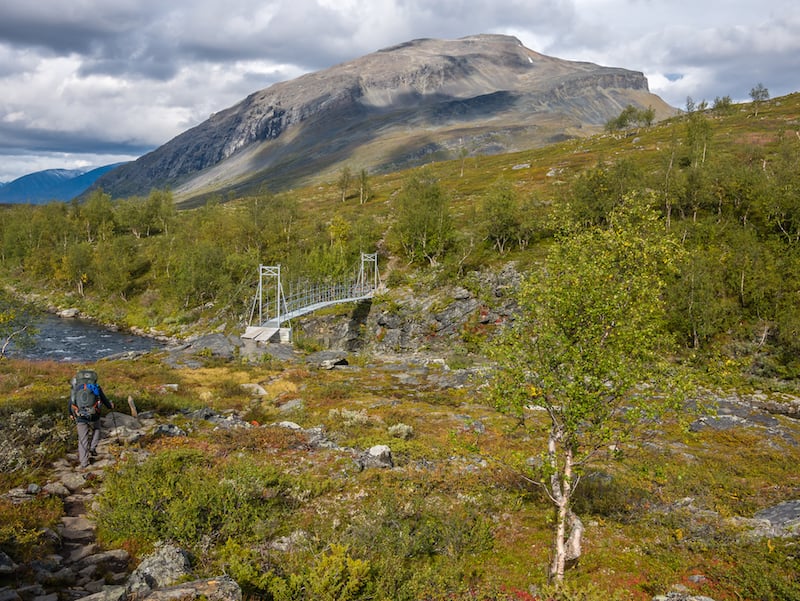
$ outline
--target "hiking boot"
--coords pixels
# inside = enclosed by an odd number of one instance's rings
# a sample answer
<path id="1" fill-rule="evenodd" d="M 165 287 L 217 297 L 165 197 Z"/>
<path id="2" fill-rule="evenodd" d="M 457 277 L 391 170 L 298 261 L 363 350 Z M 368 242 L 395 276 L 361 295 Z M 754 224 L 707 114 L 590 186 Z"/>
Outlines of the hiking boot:
<path id="1" fill-rule="evenodd" d="M 96 449 L 91 449 L 89 452 L 92 457 L 96 457 L 97 456 L 97 452 Z"/>

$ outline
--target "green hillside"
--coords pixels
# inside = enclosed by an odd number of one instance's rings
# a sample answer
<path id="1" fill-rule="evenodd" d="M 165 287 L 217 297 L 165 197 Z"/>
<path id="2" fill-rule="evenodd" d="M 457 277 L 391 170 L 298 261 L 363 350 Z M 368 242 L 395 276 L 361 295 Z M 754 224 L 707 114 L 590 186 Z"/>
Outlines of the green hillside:
<path id="1" fill-rule="evenodd" d="M 427 287 L 431 281 L 456 282 L 469 271 L 494 269 L 512 260 L 523 269 L 539 258 L 557 233 L 569 225 L 600 225 L 626 194 L 654 207 L 670 234 L 679 237 L 687 256 L 668 292 L 673 330 L 688 349 L 714 348 L 726 353 L 740 343 L 761 354 L 760 368 L 779 376 L 793 376 L 797 369 L 794 354 L 799 324 L 795 309 L 798 297 L 797 242 L 800 231 L 798 204 L 798 94 L 754 105 L 723 104 L 646 127 L 615 132 L 508 155 L 471 157 L 435 162 L 423 168 L 377 177 L 343 170 L 337 181 L 285 193 L 213 200 L 196 209 L 175 211 L 169 193 L 155 191 L 147 198 L 112 199 L 98 191 L 83 204 L 14 207 L 4 210 L 0 267 L 3 280 L 21 295 L 36 294 L 42 304 L 77 307 L 103 321 L 177 336 L 191 333 L 187 324 L 241 331 L 253 295 L 258 264 L 281 264 L 288 279 L 324 280 L 352 270 L 359 253 L 379 249 L 384 283 L 400 283 Z M 410 218 L 428 213 L 438 197 L 442 198 L 446 230 L 434 257 L 417 252 L 408 243 L 430 226 Z"/>
<path id="2" fill-rule="evenodd" d="M 164 538 L 191 550 L 197 575 L 231 574 L 252 599 L 649 600 L 672 589 L 721 601 L 800 599 L 796 521 L 771 522 L 776 507 L 791 510 L 800 500 L 799 390 L 800 212 L 800 93 L 760 103 L 699 109 L 666 122 L 508 155 L 451 159 L 381 177 L 342 173 L 338 181 L 285 193 L 218 199 L 200 207 L 176 209 L 168 192 L 156 191 L 146 198 L 112 199 L 98 192 L 82 204 L 3 209 L 0 277 L 12 293 L 42 306 L 77 307 L 105 322 L 181 337 L 218 330 L 240 333 L 253 297 L 257 264 L 280 264 L 292 278 L 332 279 L 351 270 L 360 252 L 378 250 L 385 291 L 371 303 L 374 314 L 401 315 L 410 299 L 436 298 L 416 311 L 438 312 L 439 295 L 461 286 L 479 299 L 477 313 L 507 302 L 508 321 L 470 323 L 427 352 L 388 357 L 370 354 L 383 332 L 366 328 L 347 369 L 324 369 L 304 359 L 225 360 L 200 352 L 195 368 L 173 367 L 160 352 L 135 360 L 98 361 L 104 387 L 120 407 L 128 396 L 157 423 L 182 427 L 187 436 L 170 437 L 151 430 L 133 442 L 109 441 L 118 462 L 100 475 L 94 516 L 103 548 L 124 548 L 139 560 Z M 52 461 L 75 449 L 71 425 L 64 416 L 65 385 L 77 365 L 5 360 L 0 361 L 0 493 L 49 478 Z M 45 532 L 62 514 L 61 500 L 41 495 L 22 510 L 0 496 L 0 549 L 20 563 L 55 551 Z M 585 527 L 582 556 L 569 564 L 559 592 L 547 583 L 557 511 L 552 486 L 566 462 L 548 463 L 557 445 L 579 462 L 565 483 L 576 484 L 570 506 Z M 512 265 L 522 280 L 511 302 L 482 278 Z M 393 469 L 370 467 L 363 454 L 375 445 L 391 446 Z M 226 430 L 192 413 L 202 409 L 237 418 L 250 426 Z M 4 304 L 0 332 L 8 332 L 18 317 Z M 320 349 L 320 340 L 299 339 L 303 352 Z"/>

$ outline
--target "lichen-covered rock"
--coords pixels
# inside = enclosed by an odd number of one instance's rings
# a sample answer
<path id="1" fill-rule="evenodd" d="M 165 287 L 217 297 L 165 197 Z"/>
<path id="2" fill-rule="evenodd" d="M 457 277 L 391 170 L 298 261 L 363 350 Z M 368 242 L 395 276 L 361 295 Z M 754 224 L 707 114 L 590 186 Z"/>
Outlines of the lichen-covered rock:
<path id="1" fill-rule="evenodd" d="M 394 467 L 391 449 L 386 445 L 377 445 L 372 447 L 360 455 L 356 462 L 362 469 L 371 468 L 390 468 Z"/>
<path id="2" fill-rule="evenodd" d="M 211 601 L 242 601 L 242 591 L 236 582 L 226 575 L 209 579 L 196 580 L 153 591 L 143 597 L 141 601 L 190 601 L 194 600 Z"/>
<path id="3" fill-rule="evenodd" d="M 187 552 L 171 544 L 159 544 L 151 555 L 147 556 L 132 573 L 126 585 L 126 591 L 128 595 L 138 598 L 143 598 L 154 590 L 172 585 L 191 574 L 190 560 Z"/>

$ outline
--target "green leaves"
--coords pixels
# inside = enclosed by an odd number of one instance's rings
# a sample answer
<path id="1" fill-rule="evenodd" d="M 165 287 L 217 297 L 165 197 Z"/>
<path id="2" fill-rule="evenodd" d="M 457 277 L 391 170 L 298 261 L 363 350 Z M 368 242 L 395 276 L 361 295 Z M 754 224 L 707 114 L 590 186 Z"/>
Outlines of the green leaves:
<path id="1" fill-rule="evenodd" d="M 205 539 L 226 540 L 229 536 L 241 540 L 251 540 L 279 527 L 281 515 L 292 505 L 288 492 L 292 483 L 275 470 L 244 459 L 215 465 L 201 451 L 177 449 L 159 453 L 140 465 L 127 464 L 108 478 L 100 499 L 101 509 L 98 513 L 98 527 L 103 540 L 116 544 L 135 539 L 140 544 L 150 544 L 165 537 L 191 547 L 199 545 Z"/>
<path id="2" fill-rule="evenodd" d="M 427 262 L 433 266 L 441 260 L 453 244 L 455 232 L 448 205 L 449 201 L 445 192 L 435 181 L 416 176 L 406 183 L 396 199 L 396 222 L 394 228 L 395 238 L 401 252 L 413 263 Z"/>
<path id="3" fill-rule="evenodd" d="M 523 316 L 494 351 L 502 369 L 495 383 L 495 398 L 500 409 L 518 415 L 522 413 L 526 404 L 534 403 L 545 407 L 573 445 L 588 445 L 589 449 L 616 435 L 607 423 L 621 414 L 623 405 L 638 402 L 630 394 L 640 383 L 650 380 L 655 374 L 658 357 L 671 347 L 672 340 L 666 328 L 666 314 L 663 297 L 667 277 L 675 271 L 675 262 L 680 253 L 678 245 L 667 235 L 656 213 L 650 209 L 646 198 L 627 197 L 610 213 L 608 228 L 593 227 L 563 238 L 554 246 L 545 263 L 524 281 L 519 298 Z"/>

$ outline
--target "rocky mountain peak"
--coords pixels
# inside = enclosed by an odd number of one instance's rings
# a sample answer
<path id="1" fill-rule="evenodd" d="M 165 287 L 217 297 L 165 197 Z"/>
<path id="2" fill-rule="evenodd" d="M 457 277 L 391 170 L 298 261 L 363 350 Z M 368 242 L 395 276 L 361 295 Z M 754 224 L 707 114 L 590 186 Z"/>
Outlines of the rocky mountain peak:
<path id="1" fill-rule="evenodd" d="M 646 78 L 639 72 L 547 57 L 525 47 L 516 37 L 480 34 L 455 40 L 419 39 L 380 50 L 362 57 L 259 90 L 230 108 L 221 111 L 147 155 L 106 175 L 97 184 L 116 196 L 147 193 L 153 187 L 171 186 L 180 199 L 210 192 L 240 191 L 265 185 L 275 190 L 329 175 L 346 163 L 355 168 L 382 171 L 411 166 L 433 154 L 454 156 L 462 144 L 473 154 L 510 151 L 540 145 L 558 137 L 590 134 L 629 104 L 654 107 L 660 117 L 671 113 L 671 108 L 648 91 Z"/>

